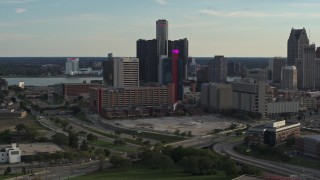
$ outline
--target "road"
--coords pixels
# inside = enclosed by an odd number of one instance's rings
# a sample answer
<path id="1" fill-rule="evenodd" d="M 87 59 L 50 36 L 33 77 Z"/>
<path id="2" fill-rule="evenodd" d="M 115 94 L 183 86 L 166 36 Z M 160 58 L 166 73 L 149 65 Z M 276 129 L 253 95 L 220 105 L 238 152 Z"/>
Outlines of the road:
<path id="1" fill-rule="evenodd" d="M 65 166 L 53 167 L 44 168 L 47 169 L 43 171 L 38 173 L 34 173 L 33 175 L 29 175 L 21 176 L 16 178 L 12 178 L 12 180 L 17 179 L 23 180 L 32 179 L 39 179 L 58 180 L 67 179 L 73 177 L 84 175 L 90 172 L 97 171 L 99 168 L 99 161 L 92 161 L 92 162 L 74 165 Z M 108 163 L 104 166 L 106 167 L 110 167 L 111 165 L 112 164 Z"/>
<path id="2" fill-rule="evenodd" d="M 320 171 L 318 170 L 297 166 L 287 164 L 278 162 L 257 159 L 239 154 L 233 150 L 234 147 L 242 143 L 243 142 L 229 142 L 225 143 L 219 143 L 214 145 L 213 148 L 216 152 L 224 155 L 226 154 L 228 155 L 237 162 L 251 165 L 279 174 L 288 176 L 292 175 L 311 174 L 312 174 L 315 179 L 320 179 Z"/>

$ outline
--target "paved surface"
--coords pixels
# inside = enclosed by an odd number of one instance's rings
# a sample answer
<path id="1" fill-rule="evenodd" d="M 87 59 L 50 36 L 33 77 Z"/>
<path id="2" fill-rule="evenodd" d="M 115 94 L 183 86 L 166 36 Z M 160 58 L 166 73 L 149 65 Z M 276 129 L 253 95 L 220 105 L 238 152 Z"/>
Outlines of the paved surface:
<path id="1" fill-rule="evenodd" d="M 36 179 L 57 180 L 67 179 L 73 177 L 84 175 L 90 172 L 97 171 L 99 168 L 99 161 L 95 161 L 91 162 L 82 164 L 56 167 L 52 167 L 44 168 L 44 170 L 40 172 L 29 175 L 21 176 L 15 178 L 11 178 L 12 180 L 17 179 L 23 180 Z M 106 163 L 105 167 L 108 167 L 112 165 L 110 163 Z"/>
<path id="2" fill-rule="evenodd" d="M 221 154 L 226 154 L 230 156 L 230 157 L 238 162 L 251 165 L 277 173 L 277 174 L 290 176 L 291 175 L 312 174 L 314 179 L 320 179 L 320 171 L 318 170 L 303 167 L 299 166 L 290 165 L 288 164 L 270 161 L 265 160 L 257 159 L 239 154 L 232 149 L 237 145 L 241 144 L 243 142 L 228 142 L 226 143 L 220 143 L 213 146 L 213 149 L 217 152 Z"/>
<path id="3" fill-rule="evenodd" d="M 224 129 L 229 127 L 233 123 L 237 123 L 236 119 L 219 115 L 207 115 L 203 116 L 191 116 L 175 117 L 151 118 L 131 120 L 115 120 L 116 125 L 119 125 L 127 128 L 141 130 L 145 130 L 154 131 L 162 133 L 172 133 L 176 130 L 179 130 L 181 133 L 191 131 L 193 135 L 200 136 L 206 135 L 208 133 L 213 132 L 214 129 Z"/>

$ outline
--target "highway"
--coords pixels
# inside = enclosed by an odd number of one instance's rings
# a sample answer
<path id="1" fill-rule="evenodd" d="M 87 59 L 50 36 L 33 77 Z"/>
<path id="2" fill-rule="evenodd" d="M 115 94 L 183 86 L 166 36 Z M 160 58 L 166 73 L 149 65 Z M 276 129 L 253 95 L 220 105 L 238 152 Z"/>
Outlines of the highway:
<path id="1" fill-rule="evenodd" d="M 316 179 L 320 179 L 320 171 L 318 170 L 297 166 L 287 164 L 278 162 L 264 160 L 252 158 L 253 157 L 244 156 L 234 151 L 233 148 L 237 145 L 241 144 L 243 142 L 227 142 L 223 143 L 219 143 L 214 145 L 213 148 L 215 152 L 225 155 L 229 155 L 231 158 L 240 163 L 252 165 L 281 175 L 285 175 L 288 176 L 293 175 L 312 174 L 312 176 Z"/>
<path id="2" fill-rule="evenodd" d="M 12 180 L 17 179 L 21 180 L 34 179 L 40 179 L 57 180 L 70 179 L 68 178 L 84 175 L 90 172 L 97 171 L 99 168 L 99 161 L 92 161 L 92 162 L 74 165 L 65 166 L 53 167 L 49 167 L 45 168 L 46 170 L 36 173 L 32 175 L 28 175 L 20 176 L 16 178 L 11 178 Z M 112 166 L 110 165 L 112 164 L 108 163 L 104 166 Z"/>

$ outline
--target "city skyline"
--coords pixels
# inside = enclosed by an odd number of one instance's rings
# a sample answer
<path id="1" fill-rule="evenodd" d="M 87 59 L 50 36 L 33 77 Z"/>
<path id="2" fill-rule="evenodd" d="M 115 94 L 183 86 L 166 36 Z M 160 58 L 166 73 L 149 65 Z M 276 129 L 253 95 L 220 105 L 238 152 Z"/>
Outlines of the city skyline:
<path id="1" fill-rule="evenodd" d="M 233 0 L 184 0 L 168 0 L 104 1 L 94 0 L 90 1 L 82 0 L 71 0 L 66 2 L 61 0 L 52 1 L 38 0 L 0 0 L 0 56 L 107 56 L 107 53 L 112 52 L 117 56 L 136 56 L 136 39 L 156 39 L 156 20 L 161 19 L 167 19 L 169 26 L 169 39 L 189 38 L 189 56 L 207 56 L 224 55 L 228 57 L 270 57 L 277 56 L 286 57 L 288 35 L 292 28 L 300 29 L 305 27 L 311 43 L 317 43 L 320 39 L 320 35 L 314 32 L 320 31 L 320 26 L 315 22 L 320 16 L 318 10 L 320 3 L 314 0 L 307 0 L 302 3 L 297 0 L 285 0 L 280 2 L 275 0 L 262 1 L 244 0 L 239 1 Z"/>

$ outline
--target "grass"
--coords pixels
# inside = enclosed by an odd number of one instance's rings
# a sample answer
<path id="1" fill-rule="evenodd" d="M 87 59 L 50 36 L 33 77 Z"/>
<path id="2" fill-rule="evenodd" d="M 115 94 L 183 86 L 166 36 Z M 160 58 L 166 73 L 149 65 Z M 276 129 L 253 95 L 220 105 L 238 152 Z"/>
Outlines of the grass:
<path id="1" fill-rule="evenodd" d="M 84 122 L 91 123 L 93 122 L 86 117 L 86 116 L 83 112 L 79 112 L 81 113 L 76 114 L 75 117 Z"/>
<path id="2" fill-rule="evenodd" d="M 3 175 L 1 173 L 0 178 L 0 180 L 2 180 L 16 177 L 23 175 L 20 173 L 15 173 L 17 174 L 13 174 Z"/>
<path id="3" fill-rule="evenodd" d="M 116 145 L 110 142 L 100 141 L 102 140 L 97 140 L 92 143 L 92 144 L 98 146 L 104 147 L 105 148 L 109 148 L 117 151 L 128 152 L 133 152 L 137 151 L 138 148 L 136 147 L 134 147 L 126 145 Z"/>
<path id="4" fill-rule="evenodd" d="M 319 169 L 320 171 L 320 162 L 318 161 L 309 160 L 305 158 L 298 156 L 294 156 L 296 157 L 290 157 L 290 160 L 285 162 L 287 164 L 289 164 L 304 167 L 308 168 Z M 243 149 L 249 149 L 248 148 L 248 147 L 242 144 L 233 149 L 239 153 L 246 156 L 250 156 L 258 159 L 271 160 L 269 161 L 281 162 L 277 157 L 270 155 L 260 154 L 262 153 L 252 151 L 246 152 L 244 152 Z M 238 150 L 241 149 L 242 149 L 242 150 Z"/>
<path id="5" fill-rule="evenodd" d="M 137 167 L 134 167 L 127 170 L 109 169 L 108 169 L 103 172 L 97 172 L 90 174 L 74 178 L 71 179 L 75 180 L 100 179 L 124 180 L 139 180 L 143 179 L 162 180 L 217 180 L 226 180 L 228 179 L 225 174 L 224 172 L 220 171 L 215 175 L 197 176 L 193 176 L 189 174 L 184 173 L 180 168 L 176 167 L 171 168 L 165 171 L 161 169 L 149 169 Z"/>

